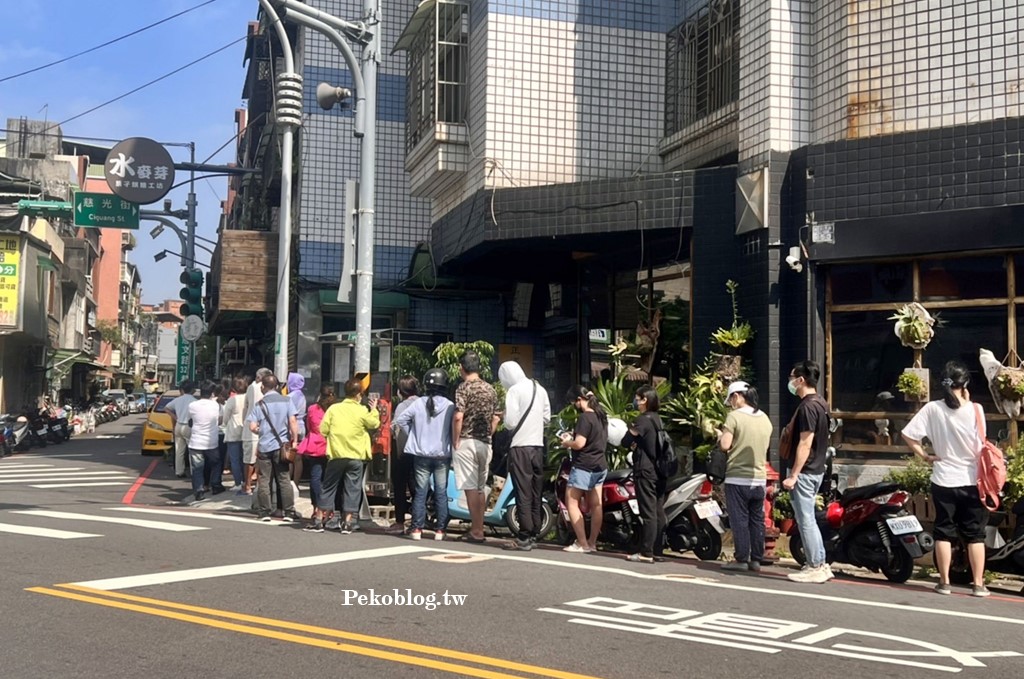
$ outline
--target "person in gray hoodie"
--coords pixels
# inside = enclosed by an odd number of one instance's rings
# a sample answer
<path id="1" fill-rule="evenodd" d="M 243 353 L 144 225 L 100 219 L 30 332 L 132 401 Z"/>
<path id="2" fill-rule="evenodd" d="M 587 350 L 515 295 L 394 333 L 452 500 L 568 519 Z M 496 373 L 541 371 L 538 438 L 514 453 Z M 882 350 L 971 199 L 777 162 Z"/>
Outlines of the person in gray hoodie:
<path id="1" fill-rule="evenodd" d="M 520 529 L 513 546 L 520 551 L 531 551 L 540 536 L 539 532 L 543 524 L 543 485 L 545 450 L 545 427 L 551 420 L 551 408 L 548 394 L 536 381 L 527 378 L 521 366 L 516 361 L 506 361 L 499 366 L 499 380 L 506 391 L 504 418 L 505 428 L 513 432 L 508 458 L 508 466 L 514 487 Z"/>

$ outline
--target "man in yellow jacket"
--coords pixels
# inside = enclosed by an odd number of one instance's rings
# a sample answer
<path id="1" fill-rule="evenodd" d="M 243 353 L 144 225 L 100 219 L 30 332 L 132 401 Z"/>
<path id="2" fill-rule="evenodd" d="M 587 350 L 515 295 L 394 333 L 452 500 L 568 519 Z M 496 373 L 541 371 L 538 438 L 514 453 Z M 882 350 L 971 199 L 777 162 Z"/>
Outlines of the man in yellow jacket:
<path id="1" fill-rule="evenodd" d="M 340 530 L 342 534 L 349 534 L 358 529 L 358 521 L 354 520 L 361 508 L 363 500 L 363 478 L 364 466 L 371 457 L 371 444 L 370 433 L 380 427 L 381 423 L 376 398 L 369 399 L 367 407 L 361 403 L 364 389 L 362 380 L 354 378 L 345 383 L 345 398 L 329 407 L 320 425 L 320 432 L 327 441 L 327 462 L 324 472 L 322 492 L 318 500 L 318 507 L 325 518 L 324 530 Z M 342 510 L 345 519 L 340 522 L 334 511 L 336 496 L 340 485 L 343 489 Z"/>

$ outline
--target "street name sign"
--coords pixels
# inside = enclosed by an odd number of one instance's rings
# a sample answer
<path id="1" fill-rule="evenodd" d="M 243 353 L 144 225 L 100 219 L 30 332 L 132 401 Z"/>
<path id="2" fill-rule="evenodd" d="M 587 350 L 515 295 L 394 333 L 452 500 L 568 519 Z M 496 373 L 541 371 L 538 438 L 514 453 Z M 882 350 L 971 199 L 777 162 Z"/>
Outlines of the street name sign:
<path id="1" fill-rule="evenodd" d="M 139 215 L 139 206 L 111 194 L 80 192 L 76 192 L 74 196 L 74 223 L 75 227 L 99 228 L 139 229 L 140 224 Z"/>

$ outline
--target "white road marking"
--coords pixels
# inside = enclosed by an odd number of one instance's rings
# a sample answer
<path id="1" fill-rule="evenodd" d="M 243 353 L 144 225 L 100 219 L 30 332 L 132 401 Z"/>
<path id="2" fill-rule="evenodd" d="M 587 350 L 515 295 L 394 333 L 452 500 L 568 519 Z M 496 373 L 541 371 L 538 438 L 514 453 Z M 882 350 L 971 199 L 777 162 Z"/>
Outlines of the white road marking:
<path id="1" fill-rule="evenodd" d="M 22 476 L 48 474 L 54 473 L 58 474 L 76 472 L 91 474 L 104 473 L 112 473 L 110 472 L 100 472 L 94 471 L 88 472 L 82 471 L 86 468 L 78 467 L 67 468 L 59 467 L 53 467 L 46 469 L 22 469 L 0 472 L 0 478 L 16 478 Z"/>
<path id="2" fill-rule="evenodd" d="M 0 523 L 0 532 L 26 535 L 59 539 L 71 539 L 95 537 L 103 537 L 102 535 L 76 532 L 45 528 L 24 526 Z"/>
<path id="3" fill-rule="evenodd" d="M 16 510 L 11 513 L 67 520 L 92 521 L 127 525 L 176 532 L 208 530 L 206 527 L 175 524 L 166 522 L 95 515 L 45 510 Z"/>
<path id="4" fill-rule="evenodd" d="M 166 572 L 79 582 L 72 584 L 108 591 L 221 577 L 242 575 L 303 567 L 329 564 L 417 553 L 430 550 L 421 547 L 407 546 L 398 546 L 305 557 L 300 557 L 260 562 L 254 562 Z"/>
<path id="5" fill-rule="evenodd" d="M 153 514 L 206 519 L 245 523 L 250 525 L 267 526 L 271 527 L 278 526 L 292 526 L 293 524 L 280 521 L 266 522 L 257 521 L 255 517 L 247 517 L 175 510 L 165 509 L 154 509 L 135 507 L 122 506 L 104 508 L 113 511 L 131 512 Z"/>
<path id="6" fill-rule="evenodd" d="M 87 454 L 83 453 L 79 454 L 65 454 L 56 453 L 52 454 L 22 455 L 17 459 L 46 459 L 61 458 L 84 457 L 91 457 L 95 454 Z"/>
<path id="7" fill-rule="evenodd" d="M 53 465 L 34 465 L 12 464 L 0 464 L 0 474 L 16 473 L 26 471 L 40 469 L 38 470 L 53 469 L 58 469 Z"/>
<path id="8" fill-rule="evenodd" d="M 37 484 L 30 484 L 30 487 L 42 489 L 65 488 L 87 487 L 104 486 L 117 486 L 130 485 L 134 481 L 131 479 L 121 481 L 99 482 L 65 483 Z"/>
<path id="9" fill-rule="evenodd" d="M 0 479 L 0 484 L 6 484 L 27 483 L 34 482 L 88 480 L 121 480 L 129 478 L 134 479 L 134 477 L 126 476 L 125 472 L 72 472 L 70 473 L 58 473 L 41 476 L 37 474 L 29 476 L 16 478 L 4 478 Z"/>

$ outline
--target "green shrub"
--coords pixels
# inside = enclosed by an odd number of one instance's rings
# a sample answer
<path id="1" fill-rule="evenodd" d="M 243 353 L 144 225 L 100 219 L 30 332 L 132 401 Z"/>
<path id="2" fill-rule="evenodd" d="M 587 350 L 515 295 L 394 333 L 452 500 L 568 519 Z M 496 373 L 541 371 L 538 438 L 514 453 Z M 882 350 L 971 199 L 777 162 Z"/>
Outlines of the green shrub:
<path id="1" fill-rule="evenodd" d="M 882 480 L 895 483 L 908 492 L 915 495 L 925 495 L 929 493 L 931 482 L 931 467 L 921 460 L 915 455 L 911 455 L 905 466 L 891 469 Z"/>

